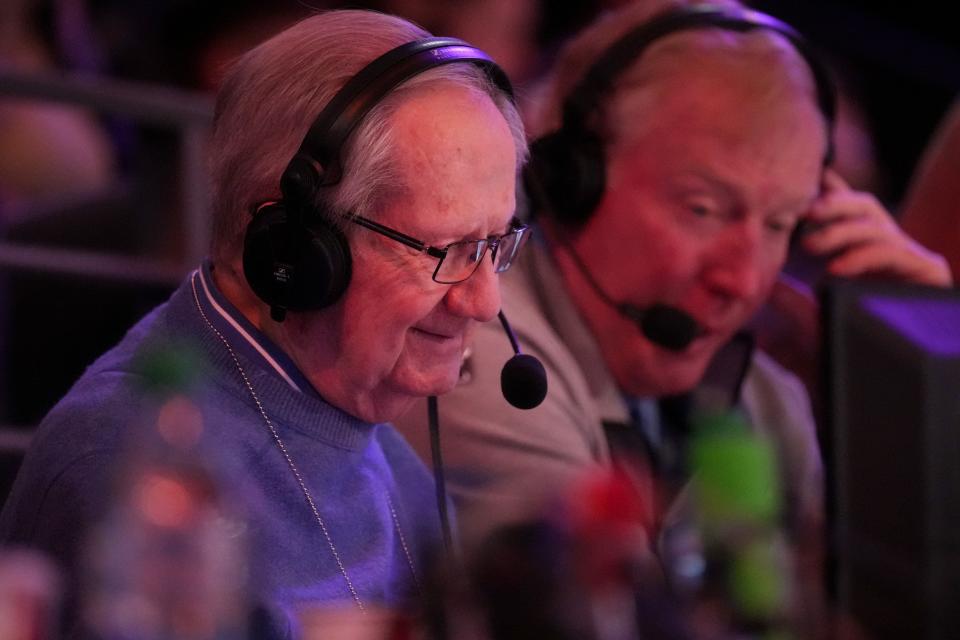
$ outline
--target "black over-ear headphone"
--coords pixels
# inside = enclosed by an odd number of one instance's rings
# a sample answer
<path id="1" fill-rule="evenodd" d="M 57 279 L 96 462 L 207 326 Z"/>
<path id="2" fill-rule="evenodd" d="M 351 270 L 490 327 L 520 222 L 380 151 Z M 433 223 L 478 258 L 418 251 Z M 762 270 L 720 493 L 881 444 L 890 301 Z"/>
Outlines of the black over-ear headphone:
<path id="1" fill-rule="evenodd" d="M 497 87 L 513 99 L 513 92 L 507 76 L 486 53 L 460 40 L 451 38 L 427 38 L 404 44 L 378 57 L 352 77 L 331 100 L 312 124 L 302 143 L 284 171 L 280 181 L 281 201 L 264 204 L 255 212 L 245 234 L 243 264 L 245 277 L 255 294 L 271 307 L 271 317 L 282 322 L 287 311 L 317 310 L 331 305 L 343 294 L 351 278 L 352 264 L 349 245 L 342 231 L 330 222 L 333 212 L 327 211 L 318 202 L 319 189 L 340 182 L 343 170 L 341 153 L 345 141 L 370 110 L 389 92 L 407 79 L 433 68 L 455 62 L 467 62 L 479 66 Z"/>
<path id="2" fill-rule="evenodd" d="M 605 186 L 605 167 L 603 141 L 590 127 L 590 118 L 600 101 L 611 89 L 618 75 L 639 58 L 655 40 L 680 31 L 701 28 L 719 28 L 742 32 L 757 29 L 774 31 L 788 39 L 810 66 L 817 89 L 817 100 L 828 126 L 828 148 L 824 163 L 829 163 L 833 154 L 832 132 L 836 109 L 836 90 L 825 67 L 802 36 L 787 24 L 771 16 L 752 10 L 704 5 L 673 8 L 650 19 L 620 38 L 599 57 L 567 97 L 562 107 L 562 120 L 560 129 L 532 142 L 529 159 L 524 171 L 525 186 L 537 209 L 545 211 L 560 223 L 576 228 L 587 221 L 602 197 Z"/>

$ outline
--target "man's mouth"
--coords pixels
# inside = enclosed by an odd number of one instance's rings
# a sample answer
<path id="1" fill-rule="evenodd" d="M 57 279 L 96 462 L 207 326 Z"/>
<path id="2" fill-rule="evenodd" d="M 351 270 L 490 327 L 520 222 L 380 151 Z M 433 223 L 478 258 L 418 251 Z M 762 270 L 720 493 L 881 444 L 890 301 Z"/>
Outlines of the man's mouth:
<path id="1" fill-rule="evenodd" d="M 461 332 L 453 332 L 446 330 L 434 330 L 417 327 L 413 327 L 411 328 L 421 337 L 434 341 L 441 342 L 453 339 L 459 338 Z"/>

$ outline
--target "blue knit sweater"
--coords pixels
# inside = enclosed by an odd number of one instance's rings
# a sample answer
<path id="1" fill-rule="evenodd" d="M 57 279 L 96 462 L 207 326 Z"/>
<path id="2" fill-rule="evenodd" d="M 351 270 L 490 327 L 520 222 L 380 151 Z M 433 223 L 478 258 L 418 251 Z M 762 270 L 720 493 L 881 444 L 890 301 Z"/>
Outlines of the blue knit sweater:
<path id="1" fill-rule="evenodd" d="M 0 517 L 0 541 L 37 547 L 51 554 L 68 573 L 67 618 L 71 618 L 82 583 L 77 565 L 89 524 L 101 518 L 108 509 L 112 478 L 125 455 L 125 443 L 136 441 L 144 427 L 142 388 L 134 364 L 143 352 L 186 342 L 203 358 L 205 383 L 199 400 L 204 426 L 200 447 L 235 491 L 244 498 L 250 543 L 253 599 L 266 611 L 270 637 L 297 637 L 296 609 L 324 603 L 356 606 L 328 544 L 296 480 L 271 435 L 224 344 L 202 320 L 189 278 L 171 298 L 134 326 L 118 345 L 95 362 L 42 422 Z M 235 348 L 240 363 L 313 496 L 346 571 L 365 606 L 401 607 L 411 602 L 424 575 L 423 560 L 438 544 L 440 531 L 430 474 L 391 425 L 365 423 L 324 402 L 315 392 L 298 391 L 255 355 Z M 208 300 L 200 300 L 210 318 L 214 316 Z M 229 327 L 220 327 L 233 346 Z M 413 577 L 407 551 L 418 576 Z"/>

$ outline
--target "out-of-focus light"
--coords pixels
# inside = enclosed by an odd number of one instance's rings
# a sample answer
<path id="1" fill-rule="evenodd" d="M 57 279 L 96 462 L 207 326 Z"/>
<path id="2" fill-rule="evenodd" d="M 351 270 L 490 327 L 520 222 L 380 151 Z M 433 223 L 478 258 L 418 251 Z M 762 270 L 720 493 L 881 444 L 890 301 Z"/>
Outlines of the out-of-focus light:
<path id="1" fill-rule="evenodd" d="M 193 402 L 183 395 L 177 395 L 166 401 L 160 409 L 157 419 L 157 431 L 168 443 L 182 449 L 187 449 L 196 445 L 203 430 L 203 421 L 201 412 Z"/>
<path id="2" fill-rule="evenodd" d="M 181 526 L 190 521 L 195 515 L 196 507 L 194 497 L 188 487 L 181 481 L 162 474 L 154 473 L 143 478 L 136 490 L 135 502 L 143 515 L 152 524 L 163 527 L 174 527 Z"/>

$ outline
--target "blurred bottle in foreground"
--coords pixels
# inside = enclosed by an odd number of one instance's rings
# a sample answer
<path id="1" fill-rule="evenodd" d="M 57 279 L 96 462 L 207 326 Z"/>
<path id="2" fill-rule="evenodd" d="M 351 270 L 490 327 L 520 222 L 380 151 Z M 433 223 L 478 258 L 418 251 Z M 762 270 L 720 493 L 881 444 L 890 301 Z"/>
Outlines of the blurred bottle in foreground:
<path id="1" fill-rule="evenodd" d="M 0 550 L 0 640 L 53 640 L 61 586 L 61 578 L 52 562 L 36 551 L 16 549 Z"/>
<path id="2" fill-rule="evenodd" d="M 696 623 L 701 635 L 711 636 L 722 628 L 722 637 L 785 639 L 795 637 L 794 598 L 795 575 L 781 523 L 782 497 L 775 453 L 771 444 L 752 433 L 741 418 L 733 412 L 701 417 L 696 421 L 689 452 L 695 513 L 704 555 L 704 573 L 696 606 Z"/>
<path id="3" fill-rule="evenodd" d="M 653 547 L 656 489 L 651 476 L 617 467 L 611 469 L 597 469 L 582 476 L 563 497 L 562 501 L 540 520 L 506 527 L 493 533 L 474 559 L 474 578 L 480 613 L 488 635 L 474 636 L 498 640 L 526 640 L 534 637 L 555 640 L 694 640 L 680 601 L 671 594 Z M 466 637 L 450 634 L 450 638 Z"/>
<path id="4" fill-rule="evenodd" d="M 194 383 L 198 371 L 188 350 L 176 350 L 148 356 L 142 362 L 144 378 L 142 417 L 145 423 L 131 426 L 133 437 L 118 474 L 112 506 L 105 520 L 93 530 L 87 548 L 83 614 L 85 627 L 96 637 L 111 640 L 229 640 L 246 636 L 247 605 L 245 595 L 247 564 L 244 525 L 215 470 L 215 460 L 202 454 L 203 417 L 194 399 L 198 391 Z"/>
<path id="5" fill-rule="evenodd" d="M 483 638 L 487 640 L 526 640 L 534 637 L 555 640 L 785 640 L 801 637 L 797 618 L 796 573 L 784 530 L 782 489 L 773 444 L 754 433 L 736 413 L 695 416 L 678 452 L 683 466 L 682 483 L 666 482 L 641 461 L 585 475 L 539 519 L 498 529 L 478 550 L 470 563 L 473 593 L 461 587 L 461 598 L 453 603 L 448 629 L 435 638 Z"/>

